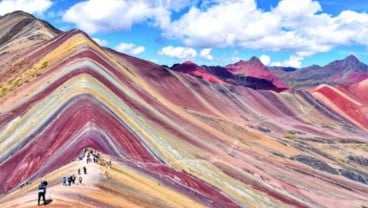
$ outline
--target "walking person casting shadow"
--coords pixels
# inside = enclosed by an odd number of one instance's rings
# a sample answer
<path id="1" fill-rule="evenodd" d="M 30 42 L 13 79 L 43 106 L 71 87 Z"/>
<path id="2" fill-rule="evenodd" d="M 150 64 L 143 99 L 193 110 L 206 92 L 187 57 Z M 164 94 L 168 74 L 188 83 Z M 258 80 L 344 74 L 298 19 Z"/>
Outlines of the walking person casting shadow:
<path id="1" fill-rule="evenodd" d="M 46 205 L 51 203 L 52 201 L 52 199 L 46 200 L 46 191 L 48 183 L 46 180 L 42 180 L 38 188 L 38 206 L 40 206 L 40 202 L 42 198 L 43 202 L 43 205 Z"/>

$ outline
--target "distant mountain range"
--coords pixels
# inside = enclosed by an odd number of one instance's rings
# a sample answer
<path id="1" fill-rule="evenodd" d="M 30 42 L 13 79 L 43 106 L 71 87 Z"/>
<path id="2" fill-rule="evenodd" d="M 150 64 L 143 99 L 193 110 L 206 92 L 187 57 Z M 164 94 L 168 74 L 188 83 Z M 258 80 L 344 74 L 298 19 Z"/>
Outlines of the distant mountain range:
<path id="1" fill-rule="evenodd" d="M 199 66 L 191 62 L 185 62 L 182 64 L 176 64 L 171 67 L 172 70 L 198 77 L 213 83 L 222 84 L 234 85 L 247 87 L 255 89 L 261 89 L 278 91 L 282 91 L 288 89 L 288 86 L 281 81 L 262 64 L 258 58 L 254 57 L 247 61 L 241 61 L 234 64 L 228 65 L 224 67 L 218 66 Z"/>
<path id="2" fill-rule="evenodd" d="M 289 85 L 295 87 L 307 87 L 316 86 L 320 84 L 341 85 L 347 85 L 358 82 L 367 78 L 368 78 L 368 65 L 365 64 L 359 61 L 354 55 L 351 55 L 342 60 L 334 61 L 324 66 L 313 65 L 308 67 L 300 68 L 300 69 L 288 67 L 268 67 L 271 72 L 275 73 L 278 77 Z"/>
<path id="3" fill-rule="evenodd" d="M 277 91 L 282 91 L 290 88 L 311 87 L 318 86 L 319 84 L 340 85 L 349 85 L 368 78 L 368 65 L 361 62 L 353 55 L 351 55 L 342 60 L 334 61 L 324 66 L 313 65 L 308 67 L 301 68 L 264 66 L 259 59 L 254 57 L 247 61 L 243 61 L 223 67 L 221 66 L 199 66 L 191 62 L 185 62 L 182 64 L 175 64 L 170 68 L 173 70 L 199 77 L 214 83 L 225 83 L 244 86 L 255 89 L 265 89 Z"/>

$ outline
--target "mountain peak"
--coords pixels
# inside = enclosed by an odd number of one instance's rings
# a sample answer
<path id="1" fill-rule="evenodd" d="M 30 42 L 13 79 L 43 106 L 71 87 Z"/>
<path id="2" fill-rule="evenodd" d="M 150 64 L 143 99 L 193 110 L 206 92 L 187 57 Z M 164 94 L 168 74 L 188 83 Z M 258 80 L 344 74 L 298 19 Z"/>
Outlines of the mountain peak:
<path id="1" fill-rule="evenodd" d="M 198 65 L 194 63 L 193 62 L 189 60 L 182 63 L 184 65 Z"/>
<path id="2" fill-rule="evenodd" d="M 230 64 L 225 67 L 228 68 L 234 73 L 242 73 L 251 69 L 253 69 L 257 71 L 268 71 L 268 70 L 258 58 L 254 56 L 253 56 L 248 60 L 242 60 L 233 64 Z"/>
<path id="3" fill-rule="evenodd" d="M 257 57 L 253 56 L 247 61 L 242 60 L 234 64 L 227 65 L 226 67 L 228 71 L 237 76 L 251 77 L 270 81 L 275 87 L 281 90 L 286 89 L 289 87 L 279 79 L 276 75 L 269 71 L 268 69 Z"/>
<path id="4" fill-rule="evenodd" d="M 0 16 L 0 31 L 3 31 L 0 35 L 0 46 L 4 43 L 10 44 L 13 40 L 15 45 L 19 43 L 15 40 L 19 38 L 23 39 L 27 38 L 30 40 L 37 40 L 33 42 L 40 42 L 44 40 L 48 40 L 52 38 L 62 32 L 55 28 L 47 22 L 38 19 L 32 15 L 23 11 L 16 11 Z"/>
<path id="5" fill-rule="evenodd" d="M 226 83 L 214 75 L 207 71 L 204 67 L 197 65 L 197 64 L 190 61 L 186 61 L 181 64 L 174 64 L 171 68 L 172 70 L 198 77 L 202 78 L 204 80 L 214 83 L 221 84 L 225 85 Z"/>
<path id="6" fill-rule="evenodd" d="M 352 63 L 360 63 L 359 59 L 355 56 L 352 54 L 348 56 L 342 61 L 344 61 Z"/>
<path id="7" fill-rule="evenodd" d="M 13 64 L 21 61 L 19 57 L 25 56 L 34 50 L 38 48 L 39 45 L 45 43 L 62 32 L 46 22 L 38 19 L 32 15 L 22 11 L 16 11 L 0 16 L 0 52 L 1 56 L 0 63 L 0 84 L 15 78 L 14 76 L 18 75 L 22 67 L 15 69 Z"/>
<path id="8" fill-rule="evenodd" d="M 10 17 L 10 18 L 17 17 L 23 17 L 27 18 L 36 19 L 32 14 L 19 10 L 15 11 L 14 11 L 10 13 L 8 13 L 2 16 L 0 16 L 0 19 Z"/>
<path id="9" fill-rule="evenodd" d="M 351 70 L 355 70 L 362 71 L 360 70 L 366 71 L 366 69 L 361 69 L 363 68 L 367 68 L 367 66 L 359 61 L 360 60 L 353 55 L 350 55 L 345 58 L 345 59 L 334 61 L 325 66 L 325 67 L 330 68 L 341 71 Z"/>
<path id="10" fill-rule="evenodd" d="M 257 62 L 261 63 L 260 59 L 258 57 L 254 56 L 253 56 L 248 60 L 251 62 Z"/>
<path id="11" fill-rule="evenodd" d="M 241 60 L 233 64 L 229 64 L 231 65 L 240 66 L 245 66 L 249 64 L 253 65 L 264 66 L 263 64 L 257 57 L 253 56 L 248 60 Z"/>

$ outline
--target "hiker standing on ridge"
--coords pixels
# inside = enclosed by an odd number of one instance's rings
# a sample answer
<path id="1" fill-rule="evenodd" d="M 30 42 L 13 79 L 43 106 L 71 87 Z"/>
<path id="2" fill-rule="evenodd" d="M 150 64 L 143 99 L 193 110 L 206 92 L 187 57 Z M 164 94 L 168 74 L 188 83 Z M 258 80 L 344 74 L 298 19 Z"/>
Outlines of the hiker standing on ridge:
<path id="1" fill-rule="evenodd" d="M 68 186 L 71 186 L 72 180 L 72 176 L 69 176 L 68 179 Z"/>
<path id="2" fill-rule="evenodd" d="M 66 186 L 67 184 L 67 180 L 66 176 L 63 176 L 62 180 L 63 184 L 63 186 Z"/>
<path id="3" fill-rule="evenodd" d="M 48 183 L 47 181 L 43 180 L 39 186 L 38 189 L 38 207 L 40 204 L 41 197 L 43 201 L 44 206 L 45 204 L 45 200 L 46 190 Z"/>
<path id="4" fill-rule="evenodd" d="M 74 174 L 70 177 L 72 177 L 72 183 L 75 184 L 76 176 Z"/>

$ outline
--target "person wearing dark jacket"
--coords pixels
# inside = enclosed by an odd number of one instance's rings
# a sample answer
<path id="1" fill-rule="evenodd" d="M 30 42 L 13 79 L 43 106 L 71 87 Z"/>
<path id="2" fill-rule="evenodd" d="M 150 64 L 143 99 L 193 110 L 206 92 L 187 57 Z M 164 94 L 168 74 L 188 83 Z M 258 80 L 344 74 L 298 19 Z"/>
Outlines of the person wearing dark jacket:
<path id="1" fill-rule="evenodd" d="M 45 200 L 46 190 L 48 183 L 47 181 L 42 181 L 38 188 L 38 205 L 40 205 L 41 197 L 43 201 L 43 204 L 45 204 Z"/>
<path id="2" fill-rule="evenodd" d="M 75 184 L 76 176 L 74 174 L 70 177 L 72 178 L 72 183 Z"/>

